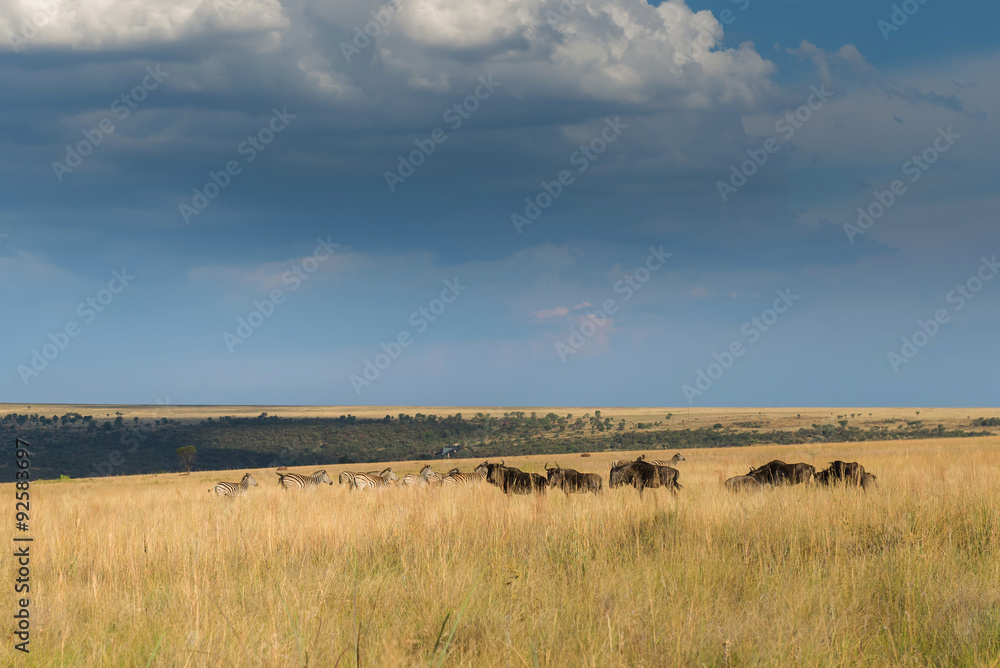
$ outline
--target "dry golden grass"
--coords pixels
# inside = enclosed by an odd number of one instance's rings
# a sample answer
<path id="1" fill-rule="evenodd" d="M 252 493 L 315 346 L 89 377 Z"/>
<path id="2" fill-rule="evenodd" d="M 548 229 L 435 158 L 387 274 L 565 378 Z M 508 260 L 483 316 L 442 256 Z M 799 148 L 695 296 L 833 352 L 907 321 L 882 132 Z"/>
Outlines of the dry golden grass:
<path id="1" fill-rule="evenodd" d="M 33 534 L 32 665 L 285 666 L 320 665 L 393 665 L 436 664 L 483 666 L 838 665 L 997 665 L 1000 649 L 1000 517 L 997 449 L 1000 438 L 985 438 L 684 451 L 688 461 L 679 465 L 684 488 L 676 502 L 665 491 L 606 490 L 603 496 L 504 497 L 492 486 L 455 490 L 388 489 L 353 494 L 335 484 L 307 493 L 283 493 L 272 471 L 253 471 L 260 486 L 233 502 L 206 493 L 220 477 L 207 473 L 45 483 L 32 486 Z M 832 459 L 858 460 L 880 477 L 873 491 L 798 486 L 742 496 L 724 493 L 721 480 L 774 457 L 823 465 Z M 604 474 L 618 453 L 558 457 L 561 465 Z M 507 461 L 537 472 L 545 457 Z M 0 650 L 0 665 L 14 663 L 9 635 Z M 395 466 L 399 473 L 418 470 L 419 462 Z M 243 472 L 232 471 L 220 478 L 237 481 Z M 13 485 L 0 486 L 10 500 Z M 343 467 L 328 467 L 332 479 Z"/>

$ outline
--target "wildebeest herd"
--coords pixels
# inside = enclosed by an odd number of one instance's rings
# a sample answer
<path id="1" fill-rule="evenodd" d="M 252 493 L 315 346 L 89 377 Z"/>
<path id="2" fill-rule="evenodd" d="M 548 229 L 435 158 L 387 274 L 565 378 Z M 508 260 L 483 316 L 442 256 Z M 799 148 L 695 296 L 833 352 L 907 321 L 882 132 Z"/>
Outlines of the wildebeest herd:
<path id="1" fill-rule="evenodd" d="M 766 485 L 796 484 L 807 483 L 813 480 L 818 484 L 831 485 L 837 484 L 852 485 L 867 489 L 875 484 L 876 476 L 866 471 L 862 465 L 856 462 L 845 462 L 838 460 L 830 463 L 827 469 L 817 472 L 814 466 L 803 463 L 788 464 L 780 460 L 774 460 L 756 468 L 751 468 L 747 474 L 730 478 L 725 481 L 726 488 L 735 492 L 762 488 Z"/>
<path id="2" fill-rule="evenodd" d="M 544 464 L 545 475 L 529 472 L 486 460 L 469 473 L 454 468 L 444 475 L 434 472 L 430 465 L 424 466 L 418 474 L 406 474 L 402 479 L 389 467 L 379 471 L 358 472 L 344 471 L 339 474 L 339 483 L 353 490 L 361 490 L 392 486 L 413 487 L 465 487 L 484 482 L 494 485 L 506 494 L 542 494 L 552 487 L 567 493 L 603 493 L 604 483 L 601 475 Z M 876 477 L 856 462 L 833 461 L 827 469 L 817 473 L 812 465 L 802 463 L 788 464 L 779 460 L 773 460 L 742 475 L 730 478 L 724 482 L 726 489 L 737 492 L 777 485 L 807 483 L 814 479 L 817 484 L 845 484 L 867 489 L 875 483 Z M 608 488 L 632 486 L 642 495 L 645 489 L 665 488 L 675 495 L 682 487 L 679 482 L 680 471 L 672 466 L 686 459 L 678 453 L 666 461 L 655 460 L 647 461 L 644 454 L 633 460 L 619 460 L 610 467 Z M 324 469 L 309 476 L 286 472 L 286 466 L 277 471 L 279 485 L 285 490 L 308 489 L 324 483 L 332 485 L 332 481 Z M 221 496 L 240 496 L 257 483 L 248 472 L 240 483 L 219 482 L 209 491 Z"/>

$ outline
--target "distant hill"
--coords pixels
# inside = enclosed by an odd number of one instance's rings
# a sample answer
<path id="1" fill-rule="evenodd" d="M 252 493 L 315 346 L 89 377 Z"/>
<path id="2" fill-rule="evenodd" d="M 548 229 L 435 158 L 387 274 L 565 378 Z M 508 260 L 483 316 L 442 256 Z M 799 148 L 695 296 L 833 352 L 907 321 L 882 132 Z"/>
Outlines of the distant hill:
<path id="1" fill-rule="evenodd" d="M 662 421 L 628 424 L 625 419 L 601 414 L 578 416 L 551 412 L 543 416 L 519 410 L 492 416 L 481 412 L 467 417 L 460 413 L 442 416 L 424 413 L 387 415 L 382 418 L 334 417 L 283 417 L 262 413 L 256 417 L 213 416 L 201 420 L 112 416 L 106 413 L 101 417 L 72 411 L 61 414 L 9 413 L 0 418 L 0 434 L 8 443 L 19 437 L 31 444 L 34 479 L 139 474 L 180 470 L 177 448 L 190 445 L 197 449 L 196 469 L 211 470 L 434 459 L 434 453 L 457 444 L 464 446 L 461 457 L 490 457 L 620 450 L 681 449 L 699 447 L 736 447 L 762 443 L 788 444 L 976 436 L 992 433 L 974 427 L 996 425 L 996 418 L 979 418 L 957 428 L 927 425 L 921 420 L 884 419 L 882 424 L 851 425 L 849 419 L 806 427 L 763 430 L 768 420 L 734 422 L 694 428 L 667 428 Z M 0 481 L 13 481 L 15 472 L 8 459 L 0 463 Z"/>

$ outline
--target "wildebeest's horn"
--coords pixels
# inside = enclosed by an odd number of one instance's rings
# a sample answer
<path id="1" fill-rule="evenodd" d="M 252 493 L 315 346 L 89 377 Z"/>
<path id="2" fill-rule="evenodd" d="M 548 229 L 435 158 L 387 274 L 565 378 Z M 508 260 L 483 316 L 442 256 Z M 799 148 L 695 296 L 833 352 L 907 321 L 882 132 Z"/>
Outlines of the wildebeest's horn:
<path id="1" fill-rule="evenodd" d="M 547 460 L 543 467 L 545 470 L 549 470 L 548 469 Z"/>

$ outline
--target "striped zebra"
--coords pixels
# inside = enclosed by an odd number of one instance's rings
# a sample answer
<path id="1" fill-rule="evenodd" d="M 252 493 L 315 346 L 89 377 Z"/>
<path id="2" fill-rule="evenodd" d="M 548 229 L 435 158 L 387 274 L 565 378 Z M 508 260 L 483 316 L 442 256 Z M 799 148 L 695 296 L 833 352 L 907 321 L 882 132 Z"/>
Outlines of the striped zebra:
<path id="1" fill-rule="evenodd" d="M 354 475 L 351 481 L 351 489 L 359 490 L 380 487 L 384 487 L 399 480 L 397 475 L 390 467 L 380 472 L 372 472 L 358 473 Z"/>
<path id="2" fill-rule="evenodd" d="M 466 487 L 485 481 L 487 474 L 487 467 L 485 462 L 475 468 L 473 472 L 465 473 L 454 469 L 445 476 L 443 480 L 443 485 L 449 487 L 463 486 Z"/>
<path id="3" fill-rule="evenodd" d="M 320 470 L 309 476 L 305 476 L 294 473 L 276 473 L 279 477 L 279 484 L 284 490 L 297 489 L 309 489 L 319 485 L 321 483 L 333 484 L 325 470 Z"/>
<path id="4" fill-rule="evenodd" d="M 349 471 L 344 471 L 339 474 L 339 484 L 346 484 L 350 485 L 351 482 L 356 473 Z"/>
<path id="5" fill-rule="evenodd" d="M 429 485 L 440 485 L 445 477 L 433 471 L 431 465 L 425 465 L 418 474 L 408 474 L 403 477 L 402 482 L 403 486 L 412 486 L 423 487 Z"/>
<path id="6" fill-rule="evenodd" d="M 645 454 L 639 456 L 634 460 L 619 460 L 612 464 L 612 468 L 617 468 L 627 466 L 635 461 L 645 461 Z"/>
<path id="7" fill-rule="evenodd" d="M 659 460 L 652 460 L 650 463 L 654 465 L 661 466 L 674 466 L 676 463 L 687 460 L 680 453 L 676 453 L 670 460 L 663 461 Z"/>
<path id="8" fill-rule="evenodd" d="M 214 491 L 216 495 L 234 497 L 244 494 L 248 490 L 249 486 L 258 486 L 258 484 L 249 472 L 244 475 L 240 483 L 226 482 L 218 482 L 213 489 L 208 490 L 210 493 Z"/>

